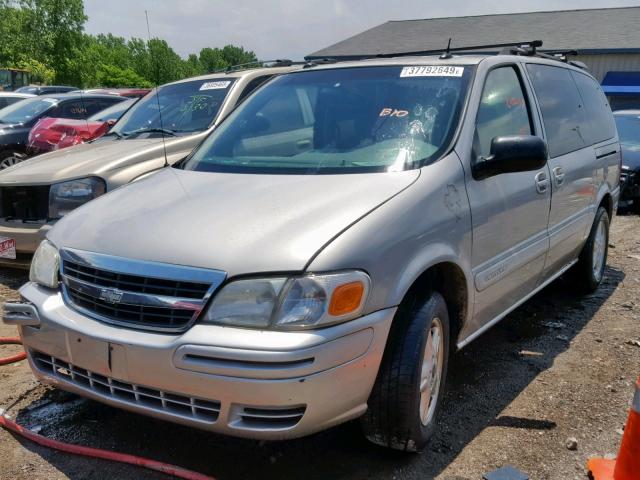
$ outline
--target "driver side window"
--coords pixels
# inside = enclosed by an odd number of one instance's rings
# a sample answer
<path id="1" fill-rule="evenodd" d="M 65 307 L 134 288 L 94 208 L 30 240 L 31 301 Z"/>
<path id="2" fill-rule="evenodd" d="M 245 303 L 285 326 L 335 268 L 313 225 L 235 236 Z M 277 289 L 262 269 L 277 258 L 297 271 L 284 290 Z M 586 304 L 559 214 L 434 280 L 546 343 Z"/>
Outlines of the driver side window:
<path id="1" fill-rule="evenodd" d="M 533 131 L 531 124 L 528 102 L 522 88 L 519 76 L 513 66 L 495 68 L 489 73 L 486 79 L 476 119 L 476 124 L 473 147 L 473 154 L 476 158 L 490 155 L 491 140 L 497 136 L 518 135 L 531 135 Z"/>

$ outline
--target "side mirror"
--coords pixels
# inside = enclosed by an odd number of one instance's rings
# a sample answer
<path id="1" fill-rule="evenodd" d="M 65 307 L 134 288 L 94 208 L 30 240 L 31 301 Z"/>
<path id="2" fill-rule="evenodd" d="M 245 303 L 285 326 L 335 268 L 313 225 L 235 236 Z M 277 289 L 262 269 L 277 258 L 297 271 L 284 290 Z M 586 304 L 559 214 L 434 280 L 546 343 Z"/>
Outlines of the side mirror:
<path id="1" fill-rule="evenodd" d="M 547 161 L 547 146 L 545 141 L 538 136 L 526 135 L 517 135 L 515 136 L 500 136 L 492 139 L 490 151 L 490 155 L 486 157 L 480 157 L 472 163 L 472 173 L 474 178 L 478 180 L 505 173 L 509 173 L 529 171 L 534 171 L 544 167 Z"/>

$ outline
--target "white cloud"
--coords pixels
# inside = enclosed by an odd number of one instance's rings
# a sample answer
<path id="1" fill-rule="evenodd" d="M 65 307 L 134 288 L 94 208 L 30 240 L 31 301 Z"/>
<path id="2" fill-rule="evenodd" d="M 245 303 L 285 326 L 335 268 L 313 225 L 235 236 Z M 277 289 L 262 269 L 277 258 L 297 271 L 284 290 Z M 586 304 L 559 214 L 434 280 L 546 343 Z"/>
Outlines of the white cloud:
<path id="1" fill-rule="evenodd" d="M 233 2 L 218 0 L 109 0 L 85 0 L 85 9 L 89 17 L 86 29 L 89 33 L 111 33 L 121 36 L 146 38 L 147 34 L 144 11 L 148 10 L 152 35 L 165 39 L 181 55 L 196 53 L 203 47 L 219 47 L 232 43 L 255 51 L 259 58 L 267 59 L 280 58 L 300 59 L 305 55 L 330 45 L 388 20 L 548 10 L 610 7 L 635 5 L 638 1 L 586 0 L 519 0 L 507 3 L 502 0 L 486 0 L 482 2 L 470 2 L 466 0 L 449 0 L 445 2 L 418 0 L 279 0 L 264 1 L 256 0 L 237 0 Z"/>

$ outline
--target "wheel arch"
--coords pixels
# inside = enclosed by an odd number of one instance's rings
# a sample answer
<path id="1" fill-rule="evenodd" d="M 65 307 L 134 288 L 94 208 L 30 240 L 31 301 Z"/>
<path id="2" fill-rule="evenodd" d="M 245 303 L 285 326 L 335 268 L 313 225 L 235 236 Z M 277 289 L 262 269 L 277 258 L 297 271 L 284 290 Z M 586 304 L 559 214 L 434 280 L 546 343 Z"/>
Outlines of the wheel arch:
<path id="1" fill-rule="evenodd" d="M 463 268 L 452 258 L 437 261 L 423 268 L 415 277 L 405 290 L 400 304 L 415 296 L 422 297 L 432 291 L 438 291 L 444 298 L 448 308 L 451 333 L 451 344 L 455 346 L 459 334 L 463 326 L 468 320 L 471 310 L 471 285 Z"/>

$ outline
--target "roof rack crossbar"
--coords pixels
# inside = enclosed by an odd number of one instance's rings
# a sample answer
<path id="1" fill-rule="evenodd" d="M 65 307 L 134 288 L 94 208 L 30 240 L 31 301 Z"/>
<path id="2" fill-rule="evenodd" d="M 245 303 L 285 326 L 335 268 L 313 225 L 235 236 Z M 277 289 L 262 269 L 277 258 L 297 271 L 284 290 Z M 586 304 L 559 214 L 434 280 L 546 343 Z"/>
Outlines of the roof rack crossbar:
<path id="1" fill-rule="evenodd" d="M 534 40 L 532 41 L 516 42 L 493 44 L 456 47 L 450 47 L 450 45 L 445 49 L 428 50 L 382 54 L 372 55 L 363 55 L 362 58 L 389 58 L 405 56 L 415 56 L 432 55 L 442 53 L 469 51 L 487 51 L 494 49 L 508 47 L 518 47 L 523 48 L 527 47 L 535 52 L 535 49 L 542 46 L 542 40 Z"/>
<path id="2" fill-rule="evenodd" d="M 297 65 L 303 65 L 307 62 L 299 61 L 294 61 L 287 59 L 277 59 L 273 60 L 257 60 L 240 64 L 232 65 L 228 67 L 223 68 L 210 71 L 208 74 L 216 73 L 233 72 L 242 70 L 247 69 L 253 67 L 281 67 Z"/>

